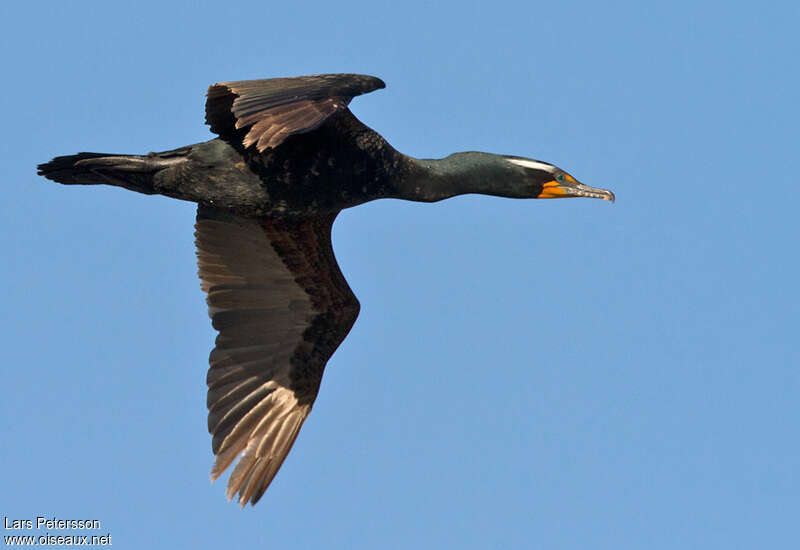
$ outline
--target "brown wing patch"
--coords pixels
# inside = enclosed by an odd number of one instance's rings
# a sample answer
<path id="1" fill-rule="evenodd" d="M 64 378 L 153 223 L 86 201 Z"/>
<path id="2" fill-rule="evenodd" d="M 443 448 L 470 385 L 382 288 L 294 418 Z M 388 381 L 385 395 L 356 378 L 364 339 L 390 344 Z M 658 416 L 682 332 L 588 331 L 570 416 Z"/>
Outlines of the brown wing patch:
<path id="1" fill-rule="evenodd" d="M 242 217 L 200 205 L 196 225 L 196 238 L 199 272 L 213 325 L 219 332 L 210 360 L 208 375 L 209 432 L 213 435 L 212 450 L 216 456 L 211 476 L 214 480 L 239 457 L 228 483 L 227 494 L 230 499 L 238 492 L 241 505 L 257 502 L 281 466 L 311 408 L 320 384 L 325 364 L 349 331 L 358 314 L 359 306 L 336 264 L 330 240 L 331 227 L 335 216 L 259 220 Z"/>
<path id="2" fill-rule="evenodd" d="M 216 83 L 209 88 L 206 105 L 206 121 L 214 132 L 227 139 L 241 139 L 245 147 L 255 146 L 261 152 L 278 146 L 290 135 L 312 131 L 318 127 L 331 115 L 346 108 L 353 97 L 386 86 L 381 80 L 371 76 L 348 74 L 332 74 L 298 77 Z"/>

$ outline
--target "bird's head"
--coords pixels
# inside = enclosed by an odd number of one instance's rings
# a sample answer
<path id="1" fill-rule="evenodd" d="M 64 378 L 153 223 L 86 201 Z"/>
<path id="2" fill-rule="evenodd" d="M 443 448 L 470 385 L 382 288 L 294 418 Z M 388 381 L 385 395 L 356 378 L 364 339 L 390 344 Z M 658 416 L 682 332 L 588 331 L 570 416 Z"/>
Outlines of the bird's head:
<path id="1" fill-rule="evenodd" d="M 410 178 L 400 181 L 398 198 L 432 202 L 460 195 L 473 193 L 512 198 L 555 198 L 586 197 L 614 201 L 615 197 L 612 191 L 587 186 L 581 183 L 568 173 L 554 165 L 540 161 L 521 157 L 472 151 L 452 154 L 442 159 L 411 159 L 413 168 Z"/>
<path id="2" fill-rule="evenodd" d="M 616 196 L 609 190 L 591 187 L 581 183 L 568 173 L 554 165 L 537 160 L 513 156 L 501 156 L 502 160 L 507 163 L 506 168 L 514 175 L 508 178 L 509 190 L 518 198 L 557 198 L 586 197 L 614 201 Z"/>

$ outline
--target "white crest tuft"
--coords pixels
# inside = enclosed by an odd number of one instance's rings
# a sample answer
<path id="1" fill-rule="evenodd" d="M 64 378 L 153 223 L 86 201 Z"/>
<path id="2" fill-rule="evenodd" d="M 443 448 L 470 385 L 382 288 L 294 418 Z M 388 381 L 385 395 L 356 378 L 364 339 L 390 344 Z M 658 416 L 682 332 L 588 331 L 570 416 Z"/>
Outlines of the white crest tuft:
<path id="1" fill-rule="evenodd" d="M 528 159 L 514 158 L 510 158 L 506 157 L 506 160 L 514 164 L 528 168 L 546 171 L 547 172 L 554 173 L 558 170 L 557 167 L 547 163 L 536 161 Z"/>

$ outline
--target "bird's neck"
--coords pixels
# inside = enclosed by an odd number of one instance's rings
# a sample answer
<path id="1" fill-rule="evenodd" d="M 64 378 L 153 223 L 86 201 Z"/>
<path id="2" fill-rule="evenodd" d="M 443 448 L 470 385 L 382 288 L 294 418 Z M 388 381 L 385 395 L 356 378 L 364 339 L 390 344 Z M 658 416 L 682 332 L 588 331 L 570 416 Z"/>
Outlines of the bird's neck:
<path id="1" fill-rule="evenodd" d="M 404 177 L 396 183 L 398 198 L 422 202 L 435 202 L 459 195 L 474 193 L 491 194 L 497 177 L 490 168 L 491 163 L 486 161 L 493 155 L 475 152 L 456 153 L 442 159 L 418 159 L 410 158 L 410 168 Z"/>

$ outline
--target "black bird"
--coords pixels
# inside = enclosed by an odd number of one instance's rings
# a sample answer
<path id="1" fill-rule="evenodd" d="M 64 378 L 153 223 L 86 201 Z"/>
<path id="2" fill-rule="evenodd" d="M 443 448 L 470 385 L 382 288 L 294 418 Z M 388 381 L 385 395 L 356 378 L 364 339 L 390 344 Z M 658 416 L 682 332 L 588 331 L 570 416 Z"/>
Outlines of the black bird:
<path id="1" fill-rule="evenodd" d="M 208 89 L 205 121 L 219 138 L 165 152 L 134 155 L 84 153 L 59 157 L 37 167 L 39 174 L 62 184 L 108 184 L 147 194 L 158 194 L 199 203 L 195 231 L 200 280 L 214 328 L 219 331 L 208 372 L 208 425 L 215 459 L 211 474 L 214 480 L 239 457 L 227 486 L 229 500 L 238 492 L 241 505 L 258 501 L 280 468 L 315 400 L 326 363 L 349 332 L 359 312 L 359 304 L 340 271 L 332 249 L 331 227 L 339 211 L 382 197 L 431 202 L 473 192 L 513 198 L 591 197 L 614 201 L 614 193 L 581 184 L 569 174 L 551 164 L 521 157 L 474 152 L 457 153 L 442 159 L 417 159 L 401 154 L 351 113 L 347 105 L 355 96 L 386 87 L 379 78 L 353 74 L 323 75 L 218 83 Z"/>

